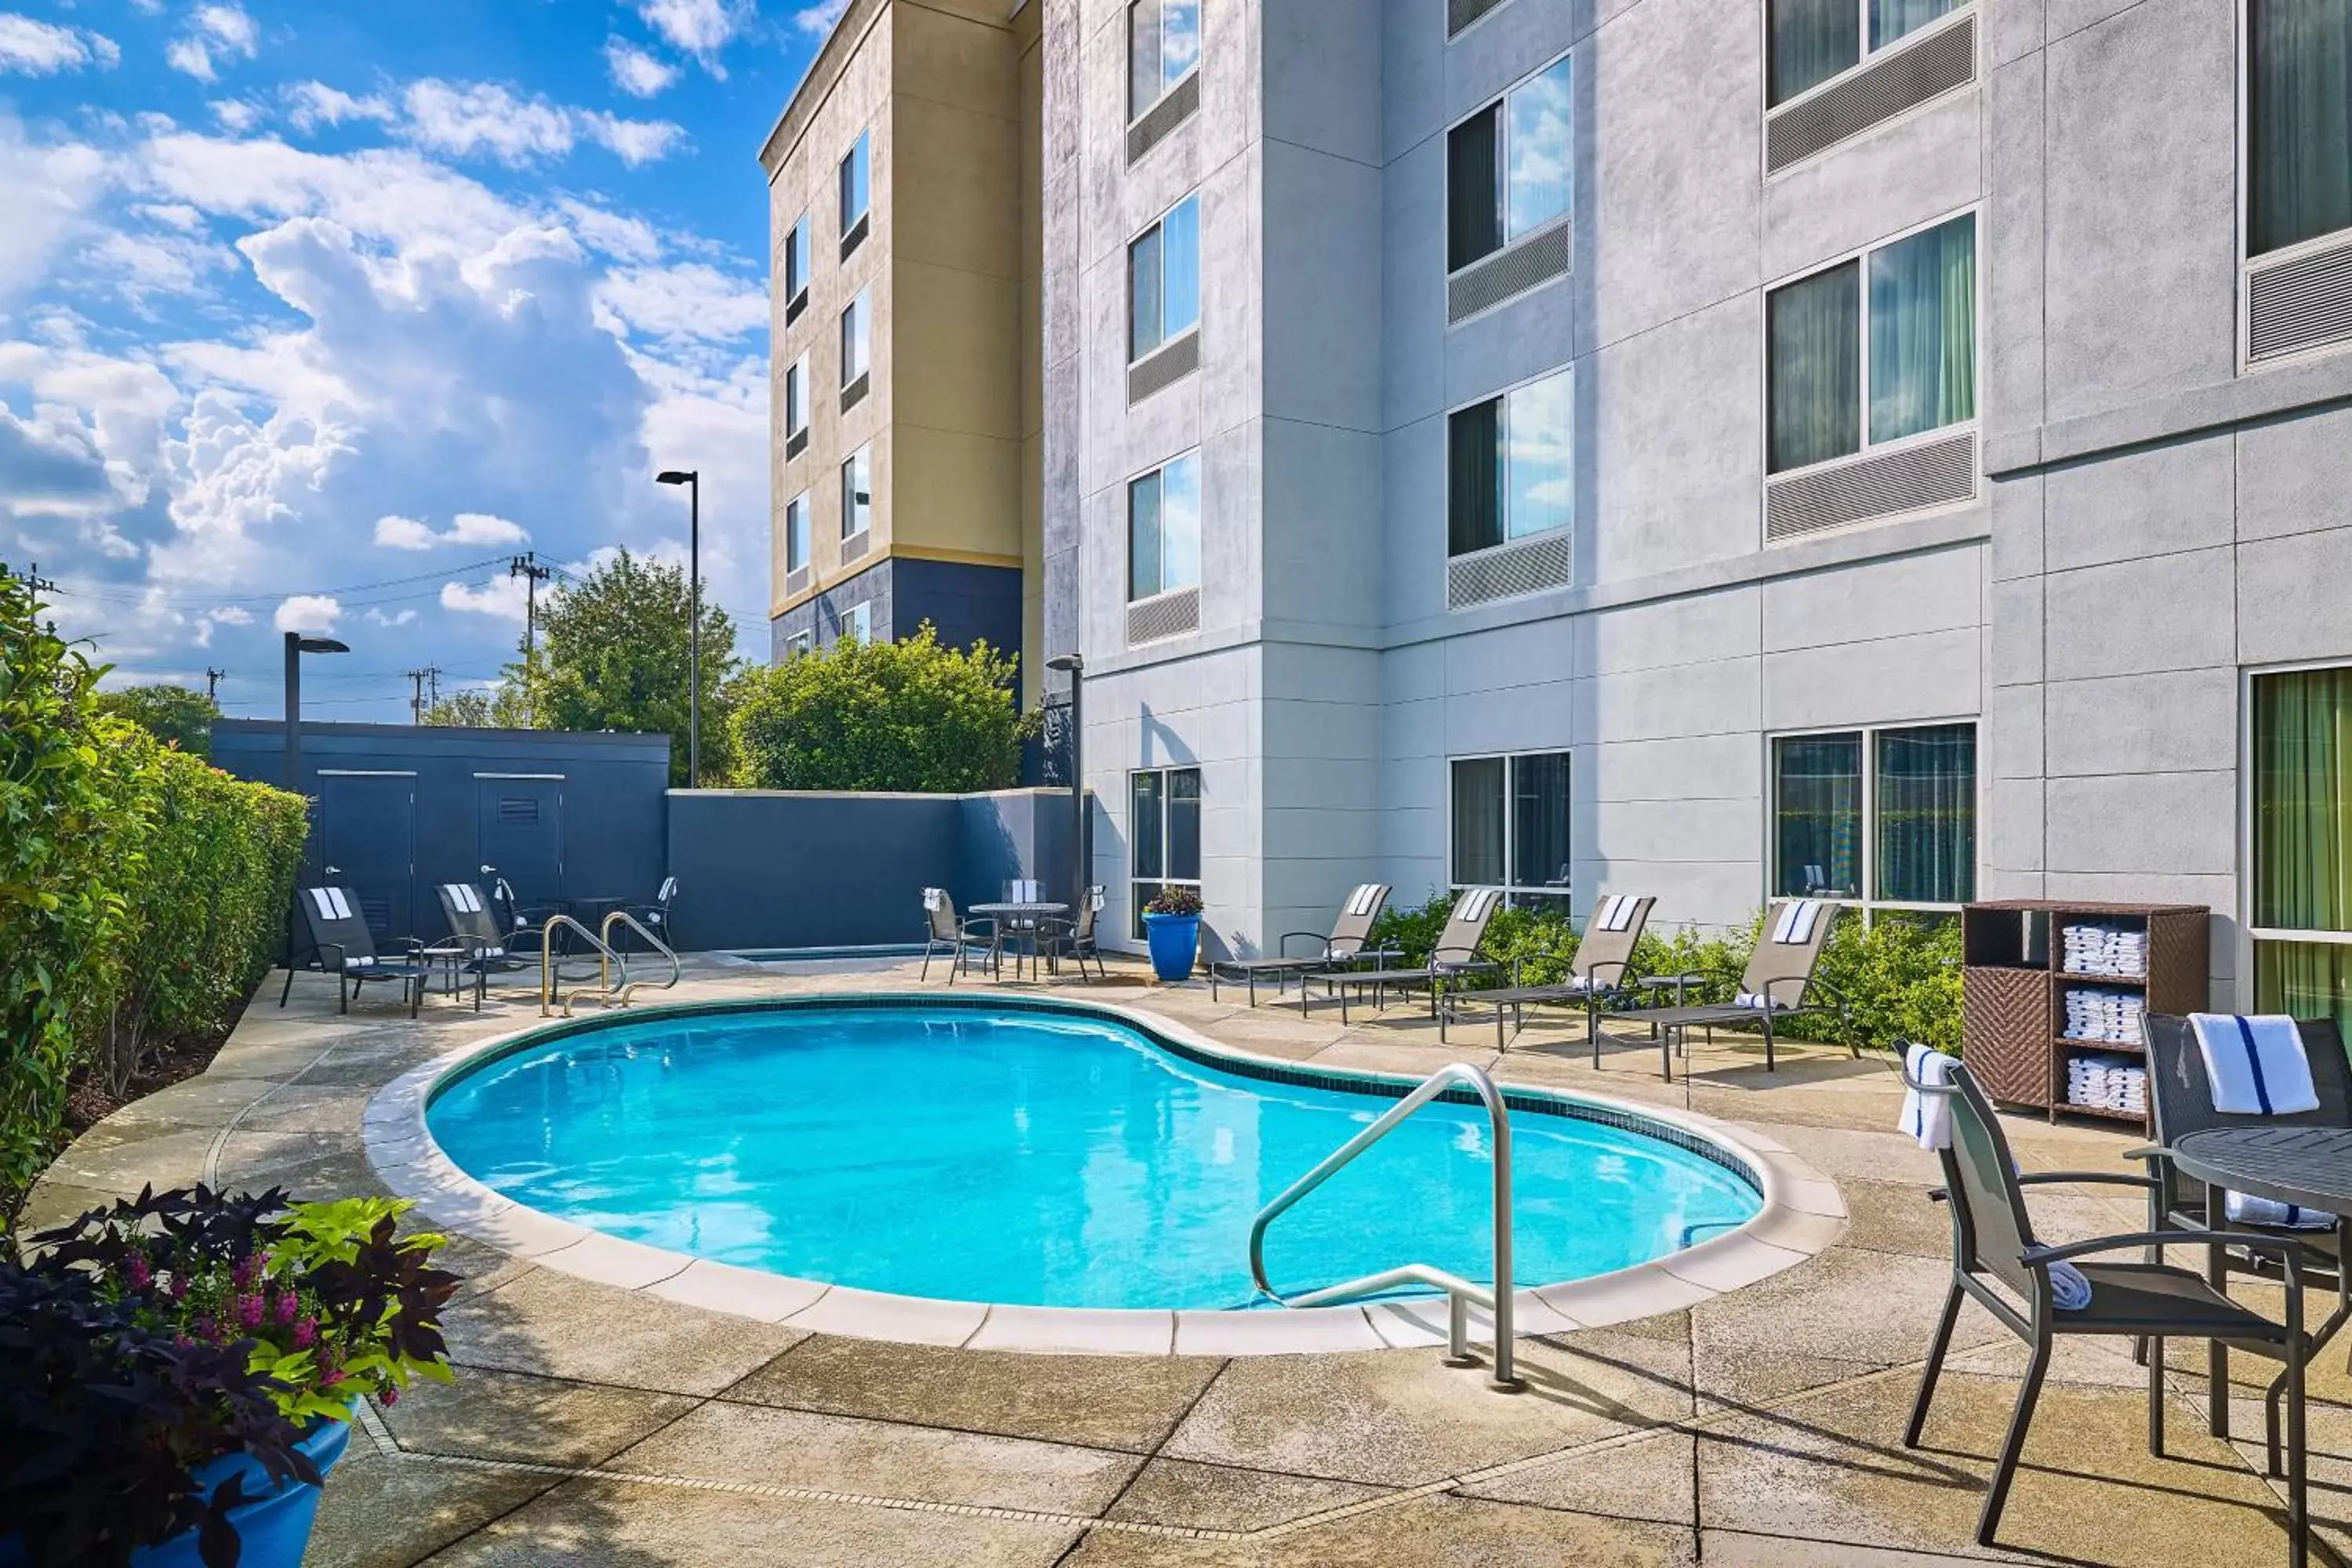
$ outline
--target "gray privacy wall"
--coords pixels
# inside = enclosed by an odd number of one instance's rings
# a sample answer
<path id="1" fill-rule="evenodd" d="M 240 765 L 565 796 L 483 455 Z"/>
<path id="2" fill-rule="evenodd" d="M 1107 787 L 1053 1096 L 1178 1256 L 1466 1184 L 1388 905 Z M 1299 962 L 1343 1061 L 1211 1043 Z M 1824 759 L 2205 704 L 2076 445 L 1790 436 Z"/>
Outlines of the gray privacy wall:
<path id="1" fill-rule="evenodd" d="M 1072 806 L 1067 790 L 1022 789 L 965 795 L 735 790 L 671 791 L 668 797 L 668 865 L 681 887 L 674 919 L 680 946 L 696 951 L 903 943 L 919 940 L 925 921 L 919 896 L 926 886 L 946 886 L 961 909 L 999 898 L 1005 880 L 1030 878 L 1045 883 L 1048 900 L 1068 900 Z"/>

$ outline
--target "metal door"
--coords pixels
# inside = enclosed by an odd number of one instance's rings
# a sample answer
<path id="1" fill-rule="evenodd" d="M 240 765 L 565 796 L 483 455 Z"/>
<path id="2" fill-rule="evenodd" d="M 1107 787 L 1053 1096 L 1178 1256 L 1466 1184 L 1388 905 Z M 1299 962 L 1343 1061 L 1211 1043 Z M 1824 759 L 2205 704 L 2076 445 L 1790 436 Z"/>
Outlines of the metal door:
<path id="1" fill-rule="evenodd" d="M 519 775 L 477 774 L 479 863 L 491 866 L 513 889 L 521 906 L 551 904 L 565 896 L 562 775 Z"/>
<path id="2" fill-rule="evenodd" d="M 415 934 L 415 773 L 404 772 L 339 772 L 320 770 L 319 865 L 328 882 L 353 889 L 373 934 L 382 940 Z"/>

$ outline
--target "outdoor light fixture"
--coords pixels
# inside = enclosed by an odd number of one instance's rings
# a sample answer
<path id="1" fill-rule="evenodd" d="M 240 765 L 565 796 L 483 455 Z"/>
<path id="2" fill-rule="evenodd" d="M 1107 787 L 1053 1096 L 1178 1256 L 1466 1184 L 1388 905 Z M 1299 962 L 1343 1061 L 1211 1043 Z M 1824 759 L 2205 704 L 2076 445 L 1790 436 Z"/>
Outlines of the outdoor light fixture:
<path id="1" fill-rule="evenodd" d="M 340 654 L 351 651 L 348 645 L 332 637 L 306 636 L 291 631 L 284 633 L 285 709 L 284 733 L 284 787 L 308 801 L 300 778 L 300 707 L 299 688 L 300 658 L 303 654 Z M 289 905 L 287 935 L 287 965 L 291 971 L 293 946 L 292 912 Z M 316 835 L 306 837 L 306 845 L 316 847 Z"/>
<path id="2" fill-rule="evenodd" d="M 1074 922 L 1078 919 L 1086 899 L 1087 868 L 1085 852 L 1086 819 L 1080 755 L 1081 687 L 1085 665 L 1082 654 L 1073 652 L 1050 658 L 1046 662 L 1046 668 L 1069 674 L 1071 686 L 1068 756 L 1072 808 L 1073 896 L 1071 909 Z"/>
<path id="3" fill-rule="evenodd" d="M 689 488 L 690 504 L 689 563 L 690 590 L 689 629 L 689 788 L 698 788 L 699 675 L 699 645 L 700 634 L 698 548 L 698 470 L 667 469 L 656 474 L 656 482 L 666 485 L 685 485 Z"/>

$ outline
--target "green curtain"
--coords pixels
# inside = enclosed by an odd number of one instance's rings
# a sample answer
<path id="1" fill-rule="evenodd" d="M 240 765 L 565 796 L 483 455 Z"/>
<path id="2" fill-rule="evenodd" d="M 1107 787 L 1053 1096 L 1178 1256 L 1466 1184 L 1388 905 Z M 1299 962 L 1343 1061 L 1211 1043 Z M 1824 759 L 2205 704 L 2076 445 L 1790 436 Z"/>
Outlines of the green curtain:
<path id="1" fill-rule="evenodd" d="M 2256 256 L 2352 226 L 2352 6 L 2344 0 L 2250 0 L 2248 14 L 2248 252 Z"/>
<path id="2" fill-rule="evenodd" d="M 1131 774 L 1130 819 L 1129 830 L 1132 875 L 1139 879 L 1157 879 L 1165 874 L 1165 773 L 1150 770 Z"/>
<path id="3" fill-rule="evenodd" d="M 2255 1009 L 2262 1013 L 2282 1013 L 2301 1019 L 2332 1018 L 2352 1042 L 2352 944 L 2257 941 L 2254 946 L 2255 970 Z"/>
<path id="4" fill-rule="evenodd" d="M 1774 895 L 1801 898 L 1822 891 L 1847 898 L 1859 893 L 1862 799 L 1862 738 L 1857 732 L 1837 735 L 1777 739 L 1773 743 L 1775 821 Z"/>
<path id="5" fill-rule="evenodd" d="M 1973 214 L 1965 216 L 1879 249 L 1870 256 L 1871 438 L 1874 442 L 1889 441 L 1973 418 L 1976 348 L 1975 226 Z"/>
<path id="6" fill-rule="evenodd" d="M 1500 757 L 1455 760 L 1452 764 L 1452 882 L 1458 886 L 1499 886 L 1505 881 L 1504 836 L 1505 761 Z"/>
<path id="7" fill-rule="evenodd" d="M 1510 885 L 1526 889 L 1567 884 L 1570 850 L 1570 752 L 1548 752 L 1511 757 L 1512 830 Z"/>
<path id="8" fill-rule="evenodd" d="M 1856 64 L 1861 55 L 1860 11 L 1854 0 L 1769 0 L 1769 100 L 1775 106 Z"/>
<path id="9" fill-rule="evenodd" d="M 1160 593 L 1165 585 L 1161 580 L 1160 473 L 1155 472 L 1134 480 L 1129 484 L 1129 601 L 1140 600 Z"/>
<path id="10" fill-rule="evenodd" d="M 1774 291 L 1768 297 L 1769 468 L 1777 473 L 1851 454 L 1859 449 L 1861 434 L 1860 264 L 1850 261 Z"/>
<path id="11" fill-rule="evenodd" d="M 1449 417 L 1448 455 L 1448 553 L 1458 555 L 1502 543 L 1500 482 L 1503 463 L 1501 417 L 1502 399 L 1494 399 L 1457 412 Z"/>
<path id="12" fill-rule="evenodd" d="M 1961 0 L 1871 0 L 1870 47 L 1874 51 L 1950 13 Z"/>
<path id="13" fill-rule="evenodd" d="M 1498 169 L 1498 121 L 1499 104 L 1462 123 L 1449 133 L 1447 153 L 1448 270 L 1459 269 L 1498 248 L 1502 242 L 1502 219 Z"/>
<path id="14" fill-rule="evenodd" d="M 1975 727 L 1970 723 L 1884 731 L 1876 736 L 1875 826 L 1877 899 L 1895 901 L 1959 903 L 1974 898 L 1976 814 Z"/>
<path id="15" fill-rule="evenodd" d="M 2352 932 L 2352 668 L 2340 668 L 2258 676 L 2253 684 L 2255 924 L 2260 928 Z"/>

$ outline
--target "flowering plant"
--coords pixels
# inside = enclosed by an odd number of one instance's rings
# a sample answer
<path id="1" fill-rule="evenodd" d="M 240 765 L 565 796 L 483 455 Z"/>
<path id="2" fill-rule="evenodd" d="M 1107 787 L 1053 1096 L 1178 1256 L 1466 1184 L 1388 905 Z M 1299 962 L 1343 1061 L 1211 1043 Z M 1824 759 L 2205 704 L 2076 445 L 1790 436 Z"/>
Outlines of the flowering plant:
<path id="1" fill-rule="evenodd" d="M 1164 887 L 1146 906 L 1147 912 L 1166 915 L 1199 915 L 1204 907 L 1198 890 L 1191 887 L 1171 885 Z"/>
<path id="2" fill-rule="evenodd" d="M 319 1482 L 317 1468 L 295 1445 L 320 1422 L 346 1419 L 362 1394 L 392 1403 L 415 1376 L 451 1380 L 437 1315 L 460 1281 L 430 1263 L 442 1237 L 396 1232 L 405 1203 L 373 1198 L 289 1204 L 282 1191 L 228 1195 L 200 1186 L 118 1203 L 30 1238 L 43 1251 L 32 1261 L 0 1261 L 0 1520 L 22 1528 L 35 1563 L 127 1563 L 132 1551 L 194 1529 L 207 1565 L 234 1564 L 238 1548 L 228 1510 L 251 1499 L 236 1479 L 205 1496 L 192 1469 L 227 1454 L 250 1455 L 271 1481 Z"/>

